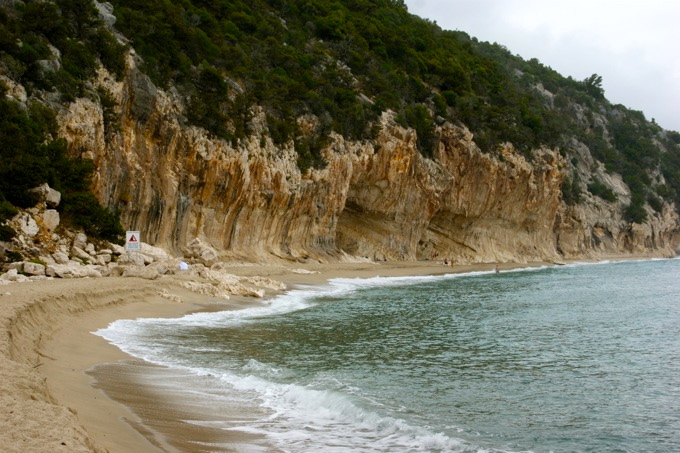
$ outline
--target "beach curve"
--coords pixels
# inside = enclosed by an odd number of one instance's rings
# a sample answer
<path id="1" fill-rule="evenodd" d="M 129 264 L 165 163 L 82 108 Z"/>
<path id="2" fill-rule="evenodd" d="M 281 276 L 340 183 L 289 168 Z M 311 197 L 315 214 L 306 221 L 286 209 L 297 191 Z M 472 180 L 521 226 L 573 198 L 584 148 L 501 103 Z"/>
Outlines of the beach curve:
<path id="1" fill-rule="evenodd" d="M 0 441 L 7 452 L 100 452 L 173 450 L 172 445 L 162 445 L 163 436 L 145 430 L 143 421 L 130 409 L 107 397 L 101 390 L 94 387 L 92 378 L 85 372 L 95 365 L 129 359 L 126 354 L 90 333 L 118 319 L 146 317 L 177 317 L 192 311 L 215 309 L 236 309 L 255 303 L 261 303 L 261 299 L 245 298 L 216 302 L 214 298 L 193 293 L 181 287 L 172 279 L 147 280 L 136 278 L 109 277 L 100 279 L 78 279 L 23 283 L 3 287 L 0 305 L 0 384 L 3 417 L 0 421 Z M 467 272 L 493 269 L 492 263 L 447 267 L 436 261 L 359 264 L 310 265 L 294 270 L 277 266 L 254 266 L 233 268 L 233 272 L 238 274 L 267 276 L 290 284 L 320 284 L 337 277 L 362 278 Z M 168 293 L 179 295 L 184 303 L 167 298 Z M 517 264 L 506 267 L 526 267 L 531 265 Z"/>

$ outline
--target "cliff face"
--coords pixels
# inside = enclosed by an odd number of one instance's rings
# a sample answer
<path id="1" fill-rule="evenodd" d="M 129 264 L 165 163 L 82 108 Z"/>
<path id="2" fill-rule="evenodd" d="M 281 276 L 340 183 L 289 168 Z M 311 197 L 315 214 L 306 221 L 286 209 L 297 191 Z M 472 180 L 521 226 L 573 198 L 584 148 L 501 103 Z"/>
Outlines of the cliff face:
<path id="1" fill-rule="evenodd" d="M 560 206 L 555 219 L 555 233 L 558 250 L 563 257 L 572 259 L 583 258 L 597 258 L 601 256 L 612 255 L 656 256 L 671 257 L 680 253 L 680 235 L 678 231 L 679 218 L 677 212 L 670 206 L 665 206 L 662 212 L 652 217 L 644 224 L 630 224 L 621 218 L 620 211 L 607 206 L 595 200 L 592 203 L 569 207 L 564 205 Z"/>
<path id="2" fill-rule="evenodd" d="M 679 218 L 670 205 L 644 225 L 629 226 L 621 219 L 619 207 L 591 200 L 572 208 L 561 202 L 561 185 L 565 177 L 563 158 L 555 150 L 537 150 L 530 162 L 506 144 L 497 157 L 480 152 L 468 130 L 446 123 L 438 128 L 439 144 L 433 160 L 423 158 L 416 148 L 415 133 L 397 125 L 389 112 L 382 115 L 379 136 L 371 142 L 348 142 L 336 134 L 325 152 L 326 168 L 300 174 L 293 147 L 276 147 L 268 136 L 263 112 L 254 112 L 250 137 L 233 146 L 221 140 L 211 139 L 204 130 L 187 125 L 183 115 L 184 101 L 175 90 L 161 91 L 136 69 L 131 57 L 126 78 L 118 83 L 102 70 L 96 83 L 108 89 L 118 105 L 105 126 L 101 104 L 80 98 L 60 115 L 61 134 L 70 142 L 71 151 L 92 158 L 96 164 L 95 192 L 104 205 L 120 212 L 124 228 L 142 230 L 143 240 L 180 254 L 191 240 L 198 237 L 231 258 L 266 260 L 273 258 L 337 260 L 365 257 L 372 259 L 416 259 L 449 258 L 461 262 L 555 260 L 618 253 L 630 253 L 671 256 L 677 250 Z"/>
<path id="3" fill-rule="evenodd" d="M 540 150 L 531 164 L 507 146 L 502 150 L 503 162 L 479 151 L 467 130 L 444 124 L 439 130 L 440 143 L 434 160 L 423 159 L 417 151 L 412 134 L 395 126 L 385 127 L 376 144 L 376 151 L 355 165 L 345 210 L 342 214 L 339 229 L 339 245 L 350 253 L 396 259 L 450 258 L 457 262 L 556 259 L 551 220 L 557 210 L 562 179 L 559 156 L 550 150 Z"/>

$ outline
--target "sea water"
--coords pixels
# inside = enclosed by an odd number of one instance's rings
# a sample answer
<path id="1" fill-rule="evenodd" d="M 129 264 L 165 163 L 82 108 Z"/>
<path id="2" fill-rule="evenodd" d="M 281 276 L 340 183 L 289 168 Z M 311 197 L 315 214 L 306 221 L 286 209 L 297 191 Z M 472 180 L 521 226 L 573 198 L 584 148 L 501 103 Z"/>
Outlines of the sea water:
<path id="1" fill-rule="evenodd" d="M 177 379 L 166 383 L 214 408 L 214 420 L 195 422 L 225 429 L 263 434 L 273 451 L 308 452 L 576 452 L 680 452 L 680 260 L 665 260 L 572 265 L 511 271 L 405 278 L 337 279 L 324 286 L 298 288 L 259 306 L 237 311 L 198 313 L 178 319 L 121 320 L 96 333 L 132 355 L 177 370 Z M 221 408 L 236 407 L 250 415 L 240 420 L 220 418 Z"/>

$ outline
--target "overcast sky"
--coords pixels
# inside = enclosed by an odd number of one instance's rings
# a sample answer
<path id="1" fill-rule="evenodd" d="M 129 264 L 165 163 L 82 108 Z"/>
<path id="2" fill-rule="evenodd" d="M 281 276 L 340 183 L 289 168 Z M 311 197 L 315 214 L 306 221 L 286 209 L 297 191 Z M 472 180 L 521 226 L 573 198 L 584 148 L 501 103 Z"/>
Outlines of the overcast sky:
<path id="1" fill-rule="evenodd" d="M 405 0 L 410 13 L 435 21 L 442 29 L 463 31 L 480 40 L 498 43 L 527 60 L 534 58 L 564 75 L 581 81 L 595 72 L 602 76 L 605 95 L 610 102 L 643 112 L 648 120 L 654 119 L 663 128 L 680 131 L 680 1 L 674 0 Z"/>

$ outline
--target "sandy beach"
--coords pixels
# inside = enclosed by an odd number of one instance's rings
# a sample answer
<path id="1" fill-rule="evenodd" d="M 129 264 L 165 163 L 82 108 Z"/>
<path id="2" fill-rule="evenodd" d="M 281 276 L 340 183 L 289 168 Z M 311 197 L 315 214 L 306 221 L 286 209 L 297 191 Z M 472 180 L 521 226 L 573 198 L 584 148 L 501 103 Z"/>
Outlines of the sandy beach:
<path id="1" fill-rule="evenodd" d="M 263 299 L 239 297 L 223 300 L 194 293 L 178 285 L 175 277 L 167 276 L 154 281 L 132 278 L 76 279 L 21 283 L 0 287 L 0 382 L 2 409 L 0 424 L 0 443 L 6 452 L 105 452 L 203 451 L 196 442 L 213 445 L 209 451 L 264 451 L 265 447 L 256 436 L 197 427 L 179 421 L 198 414 L 189 407 L 180 405 L 169 395 L 159 394 L 158 389 L 139 385 L 138 376 L 163 378 L 163 369 L 132 358 L 92 333 L 116 320 L 149 317 L 177 317 L 193 311 L 239 309 L 249 305 L 263 303 Z M 383 276 L 428 275 L 494 269 L 493 263 L 449 267 L 434 261 L 419 262 L 363 263 L 297 266 L 293 269 L 280 265 L 235 265 L 225 270 L 239 276 L 260 276 L 283 282 L 291 289 L 298 285 L 317 285 L 338 277 L 363 278 Z M 528 264 L 500 266 L 504 269 L 528 266 Z M 264 297 L 272 297 L 278 293 L 269 289 Z M 176 296 L 184 301 L 170 300 L 168 295 Z M 239 417 L 235 407 L 233 417 Z"/>

